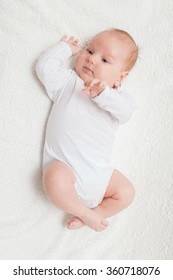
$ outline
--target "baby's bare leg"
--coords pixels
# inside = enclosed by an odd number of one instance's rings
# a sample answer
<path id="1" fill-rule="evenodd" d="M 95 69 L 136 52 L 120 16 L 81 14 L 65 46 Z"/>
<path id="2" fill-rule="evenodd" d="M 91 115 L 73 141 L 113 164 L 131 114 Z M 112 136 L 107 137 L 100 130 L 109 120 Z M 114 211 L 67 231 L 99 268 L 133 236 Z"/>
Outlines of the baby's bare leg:
<path id="1" fill-rule="evenodd" d="M 116 170 L 115 169 L 112 175 L 103 200 L 101 204 L 96 208 L 95 207 L 96 212 L 101 214 L 102 215 L 106 218 L 110 217 L 116 214 L 129 206 L 132 202 L 134 198 L 135 194 L 135 190 L 133 185 L 120 171 Z"/>
<path id="2" fill-rule="evenodd" d="M 97 231 L 100 231 L 105 229 L 107 225 L 106 219 L 102 217 L 99 213 L 93 211 L 85 206 L 78 197 L 75 188 L 75 176 L 72 171 L 65 163 L 55 160 L 54 160 L 45 168 L 43 176 L 43 180 L 44 186 L 49 198 L 51 199 L 54 204 L 63 210 L 79 218 L 83 223 L 87 225 L 91 228 Z"/>
<path id="3" fill-rule="evenodd" d="M 103 200 L 102 201 L 100 205 L 93 209 L 93 212 L 95 212 L 101 215 L 102 217 L 107 218 L 113 216 L 127 207 L 132 203 L 134 196 L 135 193 L 134 188 L 132 184 L 120 171 L 116 170 L 115 169 L 112 175 Z M 81 227 L 85 224 L 79 218 L 75 217 L 69 221 L 68 225 L 69 229 L 76 229 Z"/>

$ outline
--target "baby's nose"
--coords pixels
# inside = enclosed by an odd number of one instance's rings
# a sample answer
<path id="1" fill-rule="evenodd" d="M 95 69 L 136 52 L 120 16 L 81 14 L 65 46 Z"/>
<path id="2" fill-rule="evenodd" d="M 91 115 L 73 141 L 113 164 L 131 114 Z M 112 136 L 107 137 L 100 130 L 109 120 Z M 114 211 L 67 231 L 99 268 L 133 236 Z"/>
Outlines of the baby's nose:
<path id="1" fill-rule="evenodd" d="M 89 63 L 90 62 L 92 64 L 96 64 L 98 59 L 97 55 L 93 54 L 91 55 L 89 55 L 87 59 Z"/>

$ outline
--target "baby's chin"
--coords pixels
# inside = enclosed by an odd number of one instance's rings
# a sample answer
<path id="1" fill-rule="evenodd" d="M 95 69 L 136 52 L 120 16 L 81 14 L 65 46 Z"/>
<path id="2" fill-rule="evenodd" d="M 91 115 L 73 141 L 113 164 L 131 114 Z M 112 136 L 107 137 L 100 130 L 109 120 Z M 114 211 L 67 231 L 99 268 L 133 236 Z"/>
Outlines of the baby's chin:
<path id="1" fill-rule="evenodd" d="M 74 69 L 78 76 L 84 81 L 88 80 L 90 78 L 88 74 L 85 73 L 81 70 L 80 72 L 75 66 Z"/>

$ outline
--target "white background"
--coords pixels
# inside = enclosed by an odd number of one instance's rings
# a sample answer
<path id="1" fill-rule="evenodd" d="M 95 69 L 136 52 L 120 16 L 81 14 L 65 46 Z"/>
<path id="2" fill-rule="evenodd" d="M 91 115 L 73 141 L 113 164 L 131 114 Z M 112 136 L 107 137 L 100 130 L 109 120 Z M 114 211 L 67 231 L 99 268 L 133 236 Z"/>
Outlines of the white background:
<path id="1" fill-rule="evenodd" d="M 0 5 L 0 154 L 0 259 L 75 259 L 106 259 L 158 259 L 165 260 L 173 258 L 173 137 L 172 127 L 173 117 L 173 89 L 172 85 L 173 69 L 172 65 L 173 53 L 172 16 L 173 4 L 172 0 L 133 0 L 129 1 L 121 0 L 91 0 L 87 1 L 73 0 L 33 0 L 19 1 L 1 0 Z M 41 52 L 57 42 L 65 33 L 76 36 L 83 43 L 97 32 L 113 27 L 124 29 L 132 35 L 140 47 L 140 57 L 137 64 L 127 79 L 124 84 L 129 93 L 137 100 L 138 108 L 133 117 L 127 124 L 121 126 L 117 133 L 113 159 L 117 166 L 134 184 L 136 188 L 136 197 L 132 206 L 109 220 L 110 226 L 105 232 L 96 233 L 86 227 L 76 231 L 68 231 L 63 224 L 67 216 L 48 202 L 42 190 L 41 177 L 41 169 L 42 153 L 46 123 L 51 107 L 51 103 L 35 75 L 35 63 Z"/>

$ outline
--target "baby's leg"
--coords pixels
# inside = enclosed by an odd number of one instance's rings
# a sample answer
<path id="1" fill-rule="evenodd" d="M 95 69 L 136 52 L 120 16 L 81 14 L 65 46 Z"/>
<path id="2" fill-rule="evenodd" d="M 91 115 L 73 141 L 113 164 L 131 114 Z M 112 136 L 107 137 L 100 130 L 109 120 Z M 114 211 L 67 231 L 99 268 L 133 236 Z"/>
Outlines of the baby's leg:
<path id="1" fill-rule="evenodd" d="M 101 215 L 102 217 L 107 218 L 113 216 L 127 207 L 132 203 L 134 196 L 135 193 L 134 188 L 132 184 L 120 171 L 116 170 L 115 169 L 112 175 L 108 186 L 103 200 L 102 201 L 100 205 L 93 209 L 93 212 L 95 212 Z M 69 221 L 68 226 L 69 229 L 76 229 L 81 227 L 85 224 L 79 218 L 75 217 Z"/>
<path id="2" fill-rule="evenodd" d="M 54 204 L 63 210 L 79 218 L 83 223 L 87 225 L 91 228 L 97 231 L 100 231 L 105 229 L 107 225 L 106 219 L 96 212 L 94 212 L 86 207 L 81 201 L 78 197 L 75 187 L 75 176 L 70 168 L 64 163 L 60 161 L 55 160 L 48 164 L 44 170 L 43 179 L 44 186 L 49 198 L 51 199 Z"/>

